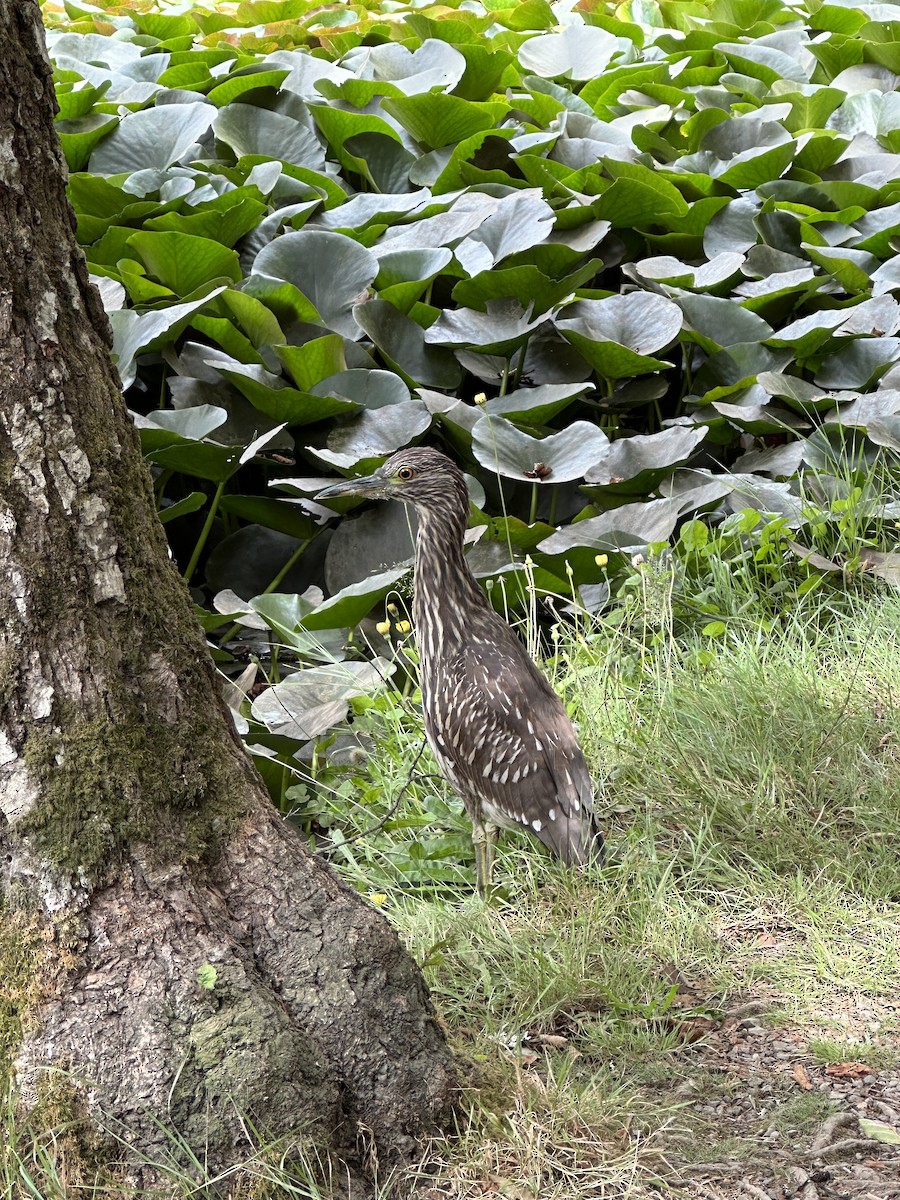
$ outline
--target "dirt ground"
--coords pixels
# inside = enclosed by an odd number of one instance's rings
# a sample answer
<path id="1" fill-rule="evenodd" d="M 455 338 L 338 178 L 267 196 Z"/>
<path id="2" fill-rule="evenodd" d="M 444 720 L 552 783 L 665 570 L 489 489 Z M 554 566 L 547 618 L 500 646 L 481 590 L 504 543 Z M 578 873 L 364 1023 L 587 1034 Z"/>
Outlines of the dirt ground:
<path id="1" fill-rule="evenodd" d="M 757 998 L 731 1008 L 722 1021 L 696 1021 L 697 1041 L 677 1054 L 688 1073 L 675 1090 L 684 1105 L 673 1118 L 672 1136 L 663 1139 L 669 1170 L 660 1172 L 668 1189 L 701 1200 L 892 1200 L 900 1197 L 900 1019 L 900 1004 L 860 995 L 846 998 L 824 1016 L 821 1030 L 782 1023 L 766 1001 Z M 847 1060 L 824 1062 L 808 1049 L 816 1038 L 847 1046 Z M 866 1050 L 871 1058 L 892 1064 L 879 1067 L 865 1061 Z"/>

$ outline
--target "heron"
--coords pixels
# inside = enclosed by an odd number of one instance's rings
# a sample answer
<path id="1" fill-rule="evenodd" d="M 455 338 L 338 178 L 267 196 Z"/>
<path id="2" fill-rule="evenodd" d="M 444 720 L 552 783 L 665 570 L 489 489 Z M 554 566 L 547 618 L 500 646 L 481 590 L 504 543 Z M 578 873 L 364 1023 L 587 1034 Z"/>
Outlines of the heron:
<path id="1" fill-rule="evenodd" d="M 483 897 L 490 895 L 498 828 L 524 828 L 569 867 L 602 860 L 603 842 L 596 817 L 590 774 L 573 725 L 562 702 L 508 623 L 492 608 L 466 561 L 463 542 L 469 511 L 468 489 L 463 474 L 448 457 L 433 448 L 413 447 L 394 453 L 373 475 L 343 480 L 317 493 L 319 501 L 345 496 L 398 500 L 415 508 L 418 518 L 414 580 L 413 618 L 420 665 L 420 682 L 426 737 L 441 771 L 463 801 L 472 825 L 478 893 Z"/>

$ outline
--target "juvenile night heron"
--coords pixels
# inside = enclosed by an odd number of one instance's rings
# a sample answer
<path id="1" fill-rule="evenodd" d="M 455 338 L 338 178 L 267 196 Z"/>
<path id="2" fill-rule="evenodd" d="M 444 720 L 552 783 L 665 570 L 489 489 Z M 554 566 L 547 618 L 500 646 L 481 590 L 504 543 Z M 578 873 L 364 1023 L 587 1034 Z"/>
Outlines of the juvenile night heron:
<path id="1" fill-rule="evenodd" d="M 603 842 L 596 822 L 590 776 L 572 724 L 560 700 L 507 623 L 493 611 L 467 565 L 462 546 L 468 515 L 468 494 L 463 475 L 446 456 L 430 448 L 412 448 L 396 453 L 370 477 L 342 481 L 318 493 L 318 500 L 347 495 L 399 500 L 416 508 L 419 517 L 413 606 L 426 734 L 442 772 L 462 798 L 472 822 L 478 889 L 483 896 L 490 889 L 497 827 L 524 827 L 569 866 L 601 858 Z"/>

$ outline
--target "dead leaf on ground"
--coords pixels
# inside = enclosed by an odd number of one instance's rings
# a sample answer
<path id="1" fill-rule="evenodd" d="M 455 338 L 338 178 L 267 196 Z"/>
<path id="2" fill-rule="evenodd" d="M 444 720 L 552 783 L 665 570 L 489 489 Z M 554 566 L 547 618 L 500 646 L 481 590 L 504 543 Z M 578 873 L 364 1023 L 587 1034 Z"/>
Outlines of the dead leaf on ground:
<path id="1" fill-rule="evenodd" d="M 829 1076 L 842 1078 L 846 1077 L 853 1078 L 863 1077 L 867 1075 L 872 1075 L 877 1074 L 869 1065 L 856 1061 L 848 1061 L 829 1065 L 825 1069 L 825 1074 Z"/>
<path id="2" fill-rule="evenodd" d="M 868 570 L 875 575 L 893 586 L 900 586 L 900 554 L 893 552 L 882 552 L 866 549 L 861 564 L 862 570 Z"/>
<path id="3" fill-rule="evenodd" d="M 789 541 L 788 545 L 791 550 L 795 554 L 805 563 L 819 570 L 833 573 L 842 571 L 841 565 L 793 541 Z"/>
<path id="4" fill-rule="evenodd" d="M 773 934 L 767 931 L 764 931 L 758 935 L 755 943 L 757 947 L 764 948 L 773 948 L 777 946 L 777 941 Z"/>
<path id="5" fill-rule="evenodd" d="M 719 1027 L 719 1023 L 707 1018 L 698 1017 L 689 1020 L 671 1021 L 668 1026 L 688 1043 L 693 1044 L 702 1040 Z"/>
<path id="6" fill-rule="evenodd" d="M 805 1067 L 802 1063 L 798 1062 L 793 1065 L 792 1071 L 792 1075 L 795 1081 L 805 1090 L 811 1090 L 813 1086 Z"/>
<path id="7" fill-rule="evenodd" d="M 568 1038 L 560 1035 L 539 1033 L 531 1036 L 529 1040 L 535 1043 L 548 1046 L 555 1049 L 563 1049 L 567 1047 L 569 1043 Z"/>

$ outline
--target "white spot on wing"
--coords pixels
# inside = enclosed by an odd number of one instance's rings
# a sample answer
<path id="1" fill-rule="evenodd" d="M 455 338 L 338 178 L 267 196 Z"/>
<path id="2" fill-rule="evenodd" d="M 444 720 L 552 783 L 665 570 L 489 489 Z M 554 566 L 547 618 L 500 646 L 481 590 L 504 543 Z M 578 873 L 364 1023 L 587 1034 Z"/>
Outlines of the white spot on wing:
<path id="1" fill-rule="evenodd" d="M 540 833 L 542 829 L 542 823 L 540 819 L 534 819 L 531 823 L 533 829 L 536 833 Z"/>

